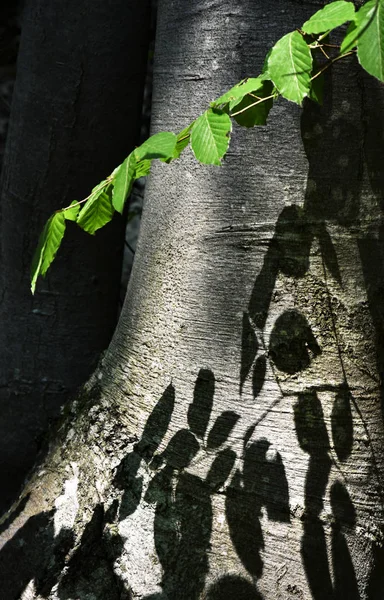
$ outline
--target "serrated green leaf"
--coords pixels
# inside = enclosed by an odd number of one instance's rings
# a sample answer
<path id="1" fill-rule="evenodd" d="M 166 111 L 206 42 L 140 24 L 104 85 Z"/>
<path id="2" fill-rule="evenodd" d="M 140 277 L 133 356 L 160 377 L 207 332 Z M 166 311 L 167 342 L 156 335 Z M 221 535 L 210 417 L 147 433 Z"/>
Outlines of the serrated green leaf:
<path id="1" fill-rule="evenodd" d="M 342 25 L 348 21 L 353 21 L 355 14 L 355 9 L 353 3 L 342 0 L 331 3 L 325 6 L 314 14 L 309 20 L 305 22 L 301 29 L 308 34 L 319 34 L 333 29 Z"/>
<path id="2" fill-rule="evenodd" d="M 32 294 L 34 294 L 36 286 L 37 279 L 39 275 L 45 275 L 50 265 L 54 259 L 59 248 L 65 232 L 65 218 L 63 212 L 57 212 L 49 218 L 40 236 L 37 248 L 33 257 L 31 269 L 31 288 Z"/>
<path id="3" fill-rule="evenodd" d="M 371 75 L 377 77 L 380 81 L 384 81 L 384 0 L 379 0 L 376 5 L 376 0 L 371 0 L 359 10 L 357 18 L 357 27 L 360 32 L 357 42 L 357 53 L 358 59 L 362 67 Z"/>
<path id="4" fill-rule="evenodd" d="M 233 101 L 236 102 L 240 102 L 248 93 L 253 92 L 257 93 L 257 90 L 261 89 L 263 85 L 263 79 L 259 78 L 248 78 L 243 80 L 234 86 L 228 91 L 217 99 L 211 103 L 211 107 L 214 108 Z"/>
<path id="5" fill-rule="evenodd" d="M 227 151 L 229 140 L 229 136 L 231 129 L 231 121 L 229 116 L 225 113 L 216 109 L 208 109 L 196 120 L 191 132 L 191 146 L 197 160 L 204 164 L 221 165 L 221 159 Z"/>
<path id="6" fill-rule="evenodd" d="M 286 98 L 300 105 L 305 97 L 309 95 L 312 64 L 312 56 L 309 48 L 302 36 L 299 32 L 294 31 L 281 38 L 272 49 L 267 66 L 268 74 L 272 80 L 280 94 Z"/>
<path id="7" fill-rule="evenodd" d="M 176 135 L 171 132 L 161 132 L 152 136 L 142 144 L 142 145 L 135 149 L 135 154 L 138 160 L 149 159 L 165 159 L 172 158 L 176 145 Z"/>
<path id="8" fill-rule="evenodd" d="M 135 172 L 137 164 L 137 158 L 134 150 L 123 162 L 118 169 L 115 175 L 113 183 L 112 201 L 114 209 L 121 214 L 122 214 L 125 202 L 130 194 L 135 176 Z"/>
<path id="9" fill-rule="evenodd" d="M 236 101 L 232 101 L 235 103 L 233 117 L 239 125 L 246 127 L 251 127 L 261 125 L 265 125 L 266 123 L 269 112 L 273 105 L 273 98 L 259 102 L 262 98 L 266 98 L 272 94 L 273 86 L 272 81 L 263 81 L 263 86 L 253 95 L 247 94 L 240 102 Z"/>
<path id="10" fill-rule="evenodd" d="M 340 49 L 341 54 L 347 52 L 358 45 L 358 41 L 364 32 L 365 33 L 368 27 L 372 23 L 375 16 L 376 8 L 376 0 L 371 0 L 362 6 L 358 12 L 355 15 L 354 21 L 351 22 L 348 28 Z"/>
<path id="11" fill-rule="evenodd" d="M 111 191 L 109 187 L 106 191 L 100 191 L 92 195 L 85 204 L 79 214 L 77 221 L 78 225 L 87 232 L 93 235 L 97 230 L 105 225 L 112 219 L 114 212 L 114 208 L 111 201 Z"/>
<path id="12" fill-rule="evenodd" d="M 80 210 L 80 205 L 78 201 L 74 200 L 71 204 L 70 207 L 63 211 L 62 210 L 65 219 L 68 220 L 72 221 L 76 221 Z"/>
<path id="13" fill-rule="evenodd" d="M 41 269 L 41 274 L 45 275 L 59 248 L 65 232 L 65 220 L 64 216 L 60 211 L 51 216 L 47 231 L 45 247 L 42 260 Z"/>

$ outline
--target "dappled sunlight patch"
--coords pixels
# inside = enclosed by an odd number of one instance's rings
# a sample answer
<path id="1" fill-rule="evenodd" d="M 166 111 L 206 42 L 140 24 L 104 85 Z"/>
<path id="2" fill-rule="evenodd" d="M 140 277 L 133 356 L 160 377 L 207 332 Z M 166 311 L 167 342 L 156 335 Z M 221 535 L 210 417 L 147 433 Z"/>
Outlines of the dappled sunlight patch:
<path id="1" fill-rule="evenodd" d="M 73 470 L 73 477 L 65 481 L 63 494 L 60 495 L 55 501 L 54 530 L 54 535 L 55 537 L 59 535 L 62 529 L 72 529 L 79 509 L 79 504 L 77 495 L 79 479 L 79 471 L 77 463 L 72 462 L 67 468 L 67 470 Z"/>
<path id="2" fill-rule="evenodd" d="M 36 590 L 35 583 L 34 579 L 32 579 L 27 586 L 23 592 L 20 598 L 20 600 L 34 600 L 36 597 Z"/>

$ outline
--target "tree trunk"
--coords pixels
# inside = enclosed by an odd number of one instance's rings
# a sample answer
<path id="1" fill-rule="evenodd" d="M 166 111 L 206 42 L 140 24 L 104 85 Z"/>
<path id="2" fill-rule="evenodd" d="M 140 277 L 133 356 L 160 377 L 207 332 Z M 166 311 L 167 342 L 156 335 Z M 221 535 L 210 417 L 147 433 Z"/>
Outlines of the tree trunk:
<path id="1" fill-rule="evenodd" d="M 382 253 L 382 90 L 353 63 L 336 65 L 328 77 L 324 108 L 307 104 L 303 112 L 283 100 L 274 107 L 269 126 L 253 132 L 235 129 L 229 154 L 222 169 L 198 166 L 189 152 L 173 165 L 157 164 L 149 181 L 138 250 L 120 323 L 107 354 L 67 414 L 45 463 L 37 470 L 4 526 L 0 568 L 8 598 L 64 600 L 72 598 L 170 600 L 288 600 L 380 600 L 383 590 L 383 410 L 381 401 L 383 277 L 379 259 Z M 267 49 L 284 33 L 302 24 L 317 5 L 285 1 L 269 3 L 181 1 L 160 2 L 156 54 L 153 129 L 182 129 L 213 99 L 244 75 L 259 73 Z M 23 565 L 15 572 L 9 569 L 12 564 Z"/>
<path id="2" fill-rule="evenodd" d="M 107 348 L 116 324 L 124 237 L 124 221 L 119 217 L 94 239 L 87 236 L 71 223 L 55 266 L 47 280 L 38 284 L 38 293 L 31 297 L 29 279 L 31 259 L 44 223 L 53 211 L 69 204 L 74 199 L 81 199 L 127 155 L 138 139 L 143 85 L 147 57 L 148 1 L 83 0 L 66 3 L 43 0 L 30 0 L 25 8 L 15 90 L 3 172 L 1 211 L 0 360 L 1 369 L 0 478 L 2 482 L 0 505 L 3 509 L 14 498 L 26 473 L 33 463 L 43 434 L 65 400 L 89 375 L 96 366 L 100 353 Z"/>

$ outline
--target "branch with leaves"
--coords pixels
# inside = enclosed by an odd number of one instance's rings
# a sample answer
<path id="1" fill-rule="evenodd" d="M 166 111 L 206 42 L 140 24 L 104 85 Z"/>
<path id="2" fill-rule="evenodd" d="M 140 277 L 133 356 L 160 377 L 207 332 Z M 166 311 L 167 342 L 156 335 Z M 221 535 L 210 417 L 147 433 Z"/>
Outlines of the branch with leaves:
<path id="1" fill-rule="evenodd" d="M 170 132 L 161 132 L 152 136 L 132 152 L 105 180 L 100 182 L 87 197 L 55 212 L 46 223 L 33 258 L 31 272 L 31 289 L 34 294 L 38 277 L 45 275 L 55 257 L 65 233 L 66 221 L 70 220 L 92 235 L 111 220 L 115 212 L 122 213 L 135 180 L 149 174 L 152 161 L 156 159 L 168 163 L 178 159 L 189 143 L 197 160 L 207 165 L 220 165 L 229 145 L 233 118 L 240 126 L 251 127 L 265 124 L 274 102 L 280 96 L 301 106 L 304 99 L 308 98 L 321 104 L 323 95 L 323 74 L 334 62 L 356 53 L 360 64 L 368 73 L 384 82 L 384 0 L 371 0 L 356 11 L 353 3 L 342 0 L 336 0 L 318 11 L 298 29 L 282 37 L 267 54 L 261 74 L 257 77 L 244 79 L 211 103 L 206 111 L 177 135 Z M 327 43 L 329 32 L 350 22 L 340 46 Z M 320 67 L 317 57 L 319 53 L 323 63 Z"/>

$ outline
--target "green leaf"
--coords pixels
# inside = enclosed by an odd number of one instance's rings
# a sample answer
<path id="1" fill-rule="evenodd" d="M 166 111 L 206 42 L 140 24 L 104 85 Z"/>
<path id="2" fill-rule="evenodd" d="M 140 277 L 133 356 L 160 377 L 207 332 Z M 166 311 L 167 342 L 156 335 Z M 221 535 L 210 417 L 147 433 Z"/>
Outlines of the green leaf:
<path id="1" fill-rule="evenodd" d="M 208 109 L 196 120 L 191 133 L 191 146 L 197 160 L 204 164 L 208 164 L 221 165 L 221 159 L 227 151 L 229 140 L 229 136 L 231 129 L 231 121 L 229 116 L 225 113 L 216 109 Z"/>
<path id="2" fill-rule="evenodd" d="M 249 78 L 243 80 L 237 84 L 224 94 L 210 104 L 212 108 L 218 107 L 229 102 L 235 101 L 239 102 L 250 92 L 257 92 L 257 90 L 261 89 L 263 85 L 263 79 L 259 78 Z"/>
<path id="3" fill-rule="evenodd" d="M 74 200 L 71 204 L 70 207 L 63 211 L 62 210 L 65 219 L 68 220 L 72 221 L 76 221 L 80 210 L 80 205 L 78 201 Z"/>
<path id="4" fill-rule="evenodd" d="M 320 105 L 324 104 L 323 103 L 324 95 L 324 83 L 325 79 L 323 73 L 322 73 L 312 80 L 311 84 L 312 83 L 309 95 L 310 99 Z"/>
<path id="5" fill-rule="evenodd" d="M 266 78 L 268 75 L 268 62 L 273 48 L 271 48 L 266 55 L 264 60 L 262 68 L 262 72 L 259 78 Z"/>
<path id="6" fill-rule="evenodd" d="M 151 160 L 143 159 L 137 163 L 134 175 L 134 180 L 138 179 L 138 178 L 147 176 L 150 172 L 151 165 L 152 161 Z"/>
<path id="7" fill-rule="evenodd" d="M 359 11 L 355 15 L 355 19 L 350 23 L 343 41 L 341 45 L 340 52 L 343 53 L 347 52 L 358 45 L 358 42 L 363 33 L 367 30 L 368 26 L 372 23 L 375 16 L 376 8 L 376 0 L 371 0 L 362 6 Z"/>
<path id="8" fill-rule="evenodd" d="M 36 282 L 39 275 L 45 275 L 59 248 L 65 232 L 65 218 L 63 212 L 55 212 L 48 220 L 40 236 L 37 248 L 33 257 L 31 269 L 31 289 L 33 295 L 36 287 Z"/>
<path id="9" fill-rule="evenodd" d="M 112 197 L 112 201 L 114 209 L 121 214 L 122 214 L 125 202 L 130 194 L 135 176 L 135 172 L 137 163 L 137 159 L 134 151 L 130 153 L 130 154 L 119 167 L 114 178 L 114 184 Z"/>
<path id="10" fill-rule="evenodd" d="M 111 202 L 111 191 L 109 187 L 106 191 L 103 190 L 91 195 L 91 196 L 85 204 L 80 213 L 77 220 L 77 224 L 84 230 L 93 235 L 97 230 L 105 225 L 112 219 L 114 212 L 114 208 Z"/>
<path id="11" fill-rule="evenodd" d="M 331 30 L 344 24 L 345 22 L 354 20 L 355 10 L 353 3 L 341 0 L 330 3 L 314 14 L 309 20 L 305 22 L 301 29 L 308 34 L 319 34 Z"/>
<path id="12" fill-rule="evenodd" d="M 357 53 L 358 59 L 361 65 L 370 75 L 374 76 L 383 82 L 384 80 L 384 0 L 379 0 L 376 9 L 376 0 L 371 0 L 360 9 L 358 13 L 357 27 L 360 32 L 357 42 Z"/>
<path id="13" fill-rule="evenodd" d="M 246 127 L 251 127 L 261 125 L 265 125 L 266 123 L 269 112 L 273 105 L 273 99 L 269 98 L 268 100 L 260 101 L 261 99 L 272 95 L 273 85 L 271 81 L 263 81 L 263 86 L 257 93 L 257 99 L 254 95 L 247 94 L 240 102 L 234 101 L 235 103 L 233 117 L 239 125 Z"/>
<path id="14" fill-rule="evenodd" d="M 343 54 L 347 52 L 357 45 L 357 40 L 359 36 L 358 28 L 356 22 L 352 21 L 349 25 L 347 29 L 346 34 L 342 42 L 340 49 L 340 53 Z"/>
<path id="15" fill-rule="evenodd" d="M 195 122 L 192 122 L 192 123 L 182 130 L 177 136 L 177 140 L 173 158 L 179 158 L 184 149 L 187 147 L 190 141 L 190 133 L 193 126 Z"/>
<path id="16" fill-rule="evenodd" d="M 176 145 L 176 135 L 171 132 L 161 132 L 152 136 L 142 144 L 142 145 L 135 149 L 135 154 L 138 160 L 149 159 L 165 159 L 172 158 Z"/>
<path id="17" fill-rule="evenodd" d="M 300 105 L 305 97 L 309 94 L 311 83 L 312 58 L 310 50 L 302 36 L 299 32 L 294 31 L 281 38 L 272 49 L 271 53 L 268 60 L 267 70 L 270 77 L 281 95 L 290 100 Z"/>
<path id="18" fill-rule="evenodd" d="M 174 160 L 180 158 L 180 156 L 183 151 L 188 145 L 190 141 L 190 133 L 195 121 L 193 121 L 177 135 L 175 149 L 172 157 L 167 159 L 160 159 L 164 162 L 168 164 Z"/>

